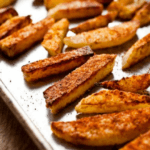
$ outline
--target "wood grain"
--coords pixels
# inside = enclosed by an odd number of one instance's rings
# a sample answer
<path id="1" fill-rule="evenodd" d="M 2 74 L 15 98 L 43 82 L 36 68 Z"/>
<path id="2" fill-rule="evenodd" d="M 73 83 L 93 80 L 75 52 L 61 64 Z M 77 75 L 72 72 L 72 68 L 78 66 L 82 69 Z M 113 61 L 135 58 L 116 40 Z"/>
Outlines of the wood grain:
<path id="1" fill-rule="evenodd" d="M 0 149 L 3 150 L 38 150 L 38 149 L 27 134 L 23 128 L 19 123 L 15 117 L 13 115 L 1 98 L 0 99 Z"/>

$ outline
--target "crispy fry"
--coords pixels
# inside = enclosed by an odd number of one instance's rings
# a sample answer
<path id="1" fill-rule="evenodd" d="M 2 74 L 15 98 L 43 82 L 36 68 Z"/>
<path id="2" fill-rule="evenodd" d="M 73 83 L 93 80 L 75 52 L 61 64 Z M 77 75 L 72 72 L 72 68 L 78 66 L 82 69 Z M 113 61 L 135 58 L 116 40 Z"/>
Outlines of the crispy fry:
<path id="1" fill-rule="evenodd" d="M 127 51 L 123 57 L 122 62 L 122 69 L 124 69 L 128 68 L 137 63 L 146 57 L 150 55 L 150 34 L 147 35 L 143 38 L 138 41 Z"/>
<path id="2" fill-rule="evenodd" d="M 133 19 L 134 20 L 136 20 L 140 22 L 140 26 L 143 26 L 148 24 L 149 22 L 150 24 L 150 1 L 149 3 L 145 5 L 138 11 Z"/>
<path id="3" fill-rule="evenodd" d="M 131 142 L 126 145 L 122 148 L 119 150 L 149 150 L 150 148 L 150 129 L 149 131 L 141 135 L 137 138 Z"/>
<path id="4" fill-rule="evenodd" d="M 15 17 L 14 17 L 8 20 L 0 26 L 0 39 L 2 39 L 18 30 L 30 24 L 31 22 L 32 24 L 32 19 L 31 21 L 30 16 L 25 16 L 21 17 L 17 16 Z"/>
<path id="5" fill-rule="evenodd" d="M 45 7 L 48 9 L 49 9 L 56 6 L 57 5 L 61 3 L 69 2 L 76 1 L 74 0 L 44 0 Z M 114 0 L 94 0 L 96 1 L 103 4 L 109 3 Z M 79 0 L 82 1 L 86 1 L 84 0 Z"/>
<path id="6" fill-rule="evenodd" d="M 119 13 L 119 18 L 124 19 L 122 20 L 127 20 L 132 19 L 135 14 L 140 8 L 146 4 L 146 1 L 144 0 L 140 0 L 138 1 L 126 6 L 123 6 L 120 12 Z"/>
<path id="7" fill-rule="evenodd" d="M 0 20 L 0 24 L 4 23 L 6 20 L 18 15 L 17 11 L 13 8 L 12 7 L 8 7 L 6 8 L 1 8 L 0 11 L 0 17 L 1 15 Z"/>
<path id="8" fill-rule="evenodd" d="M 139 108 L 150 107 L 150 98 L 149 96 L 141 95 L 129 92 L 127 92 L 116 90 L 103 90 L 99 92 L 91 95 L 85 98 L 83 98 L 75 108 L 78 113 L 107 113 L 118 112 L 126 110 L 135 109 Z"/>
<path id="9" fill-rule="evenodd" d="M 141 134 L 149 130 L 150 126 L 150 108 L 145 108 L 141 109 L 129 110 L 122 112 L 110 114 L 100 115 L 89 117 L 83 118 L 76 121 L 66 122 L 52 122 L 51 124 L 51 128 L 53 132 L 56 136 L 74 144 L 79 145 L 101 146 L 112 145 L 121 144 L 126 142 L 132 140 Z"/>
<path id="10" fill-rule="evenodd" d="M 22 67 L 22 71 L 24 74 L 25 79 L 29 82 L 38 80 L 39 79 L 52 75 L 61 73 L 67 71 L 71 70 L 81 65 L 86 62 L 89 57 L 94 55 L 93 51 L 89 48 L 91 47 L 85 47 L 72 51 L 60 54 L 56 55 L 58 56 L 48 58 L 46 59 L 37 61 L 26 65 Z"/>
<path id="11" fill-rule="evenodd" d="M 122 78 L 121 80 L 107 81 L 101 83 L 102 86 L 106 88 L 112 89 L 116 89 L 126 91 L 133 92 L 137 92 L 141 90 L 144 90 L 149 87 L 150 83 L 150 74 L 144 74 L 142 75 L 134 75 L 130 77 Z"/>
<path id="12" fill-rule="evenodd" d="M 124 6 L 128 5 L 134 2 L 134 0 L 118 0 L 111 2 L 109 6 L 107 8 L 108 11 L 115 11 L 119 12 L 123 7 Z"/>
<path id="13" fill-rule="evenodd" d="M 49 10 L 48 16 L 52 17 L 56 20 L 62 19 L 63 18 L 74 19 L 87 18 L 95 16 L 100 15 L 103 9 L 103 8 L 102 4 L 99 3 L 95 1 L 71 1 L 73 2 L 64 3 L 60 4 L 53 8 Z"/>
<path id="14" fill-rule="evenodd" d="M 42 40 L 43 37 L 47 31 L 50 26 L 54 23 L 54 19 L 52 18 L 46 18 L 35 24 L 29 25 L 21 29 L 16 32 L 15 32 L 11 35 L 0 41 L 0 47 L 1 51 L 9 57 L 13 57 L 19 54 L 24 51 L 30 47 L 36 42 Z"/>
<path id="15" fill-rule="evenodd" d="M 78 68 L 61 80 L 55 83 L 45 91 L 44 92 L 44 96 L 46 100 L 46 104 L 47 108 L 50 108 L 53 114 L 54 113 L 55 114 L 70 103 L 74 101 L 79 97 L 85 93 L 88 89 L 94 86 L 94 84 L 105 77 L 113 70 L 114 62 L 116 55 L 112 55 L 104 54 L 102 55 L 96 55 L 90 58 L 85 64 Z"/>
<path id="16" fill-rule="evenodd" d="M 77 34 L 78 33 L 79 33 L 95 29 L 102 27 L 104 27 L 108 25 L 108 23 L 112 22 L 116 17 L 117 16 L 117 12 L 115 11 L 110 11 L 112 12 L 109 12 L 105 15 L 101 15 L 92 19 L 90 19 L 80 24 L 76 27 L 72 28 L 71 31 Z"/>
<path id="17" fill-rule="evenodd" d="M 12 3 L 16 1 L 17 0 L 0 0 L 0 8 L 8 6 L 12 4 Z"/>
<path id="18" fill-rule="evenodd" d="M 61 53 L 63 46 L 63 40 L 67 33 L 69 25 L 69 21 L 67 19 L 63 19 L 59 21 L 52 26 L 52 28 L 50 28 L 44 37 L 44 41 L 42 42 L 42 46 L 48 51 L 50 55 L 54 56 L 60 53 Z"/>
<path id="19" fill-rule="evenodd" d="M 126 42 L 134 37 L 139 26 L 139 22 L 135 21 L 129 21 L 113 27 L 109 28 L 102 28 L 86 32 L 81 33 L 74 36 L 64 38 L 64 43 L 70 47 L 77 48 L 84 46 L 90 45 L 89 46 L 93 49 L 95 49 L 106 48 L 120 45 Z"/>

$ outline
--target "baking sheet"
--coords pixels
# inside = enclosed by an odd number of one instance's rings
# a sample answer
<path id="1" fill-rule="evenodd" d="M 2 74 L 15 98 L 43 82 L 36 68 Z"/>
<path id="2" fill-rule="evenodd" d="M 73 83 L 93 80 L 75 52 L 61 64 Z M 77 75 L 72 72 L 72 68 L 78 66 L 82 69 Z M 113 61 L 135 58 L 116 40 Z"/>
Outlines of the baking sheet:
<path id="1" fill-rule="evenodd" d="M 115 147 L 95 147 L 75 146 L 60 139 L 53 135 L 50 129 L 50 121 L 71 121 L 83 117 L 83 115 L 79 115 L 75 112 L 74 108 L 77 103 L 82 99 L 80 98 L 75 102 L 67 107 L 60 113 L 56 115 L 52 115 L 50 111 L 45 107 L 45 100 L 43 97 L 43 91 L 55 82 L 63 78 L 67 73 L 59 75 L 54 77 L 50 77 L 33 84 L 29 84 L 24 80 L 23 75 L 21 71 L 21 66 L 29 63 L 35 61 L 49 57 L 47 51 L 40 44 L 37 44 L 21 55 L 13 60 L 10 60 L 1 54 L 0 55 L 0 91 L 1 96 L 22 124 L 39 147 L 41 149 L 50 149 L 59 150 L 70 149 L 74 150 L 83 149 L 97 149 L 101 150 L 106 149 L 118 149 Z M 148 57 L 141 62 L 126 71 L 122 71 L 121 68 L 122 61 L 121 58 L 124 52 L 139 39 L 150 33 L 150 25 L 138 29 L 136 36 L 131 40 L 122 45 L 117 47 L 94 51 L 98 54 L 106 53 L 113 54 L 118 54 L 113 72 L 104 80 L 120 79 L 123 77 L 130 76 L 134 74 L 141 74 L 150 72 L 150 57 Z M 47 12 L 45 8 L 42 4 L 42 0 L 18 0 L 14 5 L 20 16 L 30 15 L 34 23 L 46 17 Z M 87 92 L 83 97 L 87 96 L 94 92 L 101 90 L 101 87 L 94 87 L 92 90 Z M 119 24 L 120 22 L 116 21 L 108 25 L 113 26 Z M 73 21 L 70 26 L 71 28 L 77 24 Z M 67 36 L 74 35 L 70 31 Z M 147 90 L 150 91 L 150 89 Z"/>

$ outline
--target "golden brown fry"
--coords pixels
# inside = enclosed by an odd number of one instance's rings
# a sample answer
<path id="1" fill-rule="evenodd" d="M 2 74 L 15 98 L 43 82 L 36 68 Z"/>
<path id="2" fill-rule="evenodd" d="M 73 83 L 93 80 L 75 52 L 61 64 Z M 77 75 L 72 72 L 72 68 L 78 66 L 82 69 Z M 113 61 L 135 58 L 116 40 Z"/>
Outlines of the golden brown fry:
<path id="1" fill-rule="evenodd" d="M 16 1 L 17 0 L 0 0 L 0 8 L 8 6 L 12 4 L 12 3 Z"/>
<path id="2" fill-rule="evenodd" d="M 106 88 L 112 89 L 116 89 L 126 91 L 133 92 L 137 92 L 141 90 L 144 90 L 149 87 L 150 83 L 150 74 L 144 74 L 142 75 L 134 75 L 130 77 L 122 78 L 121 80 L 107 81 L 101 83 L 102 86 Z"/>
<path id="3" fill-rule="evenodd" d="M 132 19 L 135 14 L 140 8 L 146 4 L 146 1 L 144 0 L 140 0 L 138 1 L 126 6 L 123 6 L 119 13 L 119 18 L 125 20 L 127 20 Z"/>
<path id="4" fill-rule="evenodd" d="M 133 19 L 134 20 L 136 20 L 140 22 L 140 26 L 143 26 L 148 24 L 149 22 L 150 24 L 150 1 L 149 3 L 145 5 L 138 11 Z"/>
<path id="5" fill-rule="evenodd" d="M 83 118 L 76 121 L 66 122 L 52 122 L 51 124 L 51 128 L 53 132 L 56 136 L 74 144 L 79 145 L 101 146 L 112 145 L 121 144 L 126 142 L 132 140 L 141 134 L 149 130 L 150 126 L 150 108 L 144 108 L 142 109 L 128 110 L 126 111 L 117 113 L 100 115 L 89 117 Z"/>
<path id="6" fill-rule="evenodd" d="M 69 2 L 76 1 L 74 0 L 44 0 L 44 4 L 47 9 L 49 9 L 56 6 L 57 5 L 61 3 Z M 94 0 L 96 1 L 103 4 L 109 3 L 113 0 Z M 82 1 L 86 1 L 84 0 L 79 0 Z"/>
<path id="7" fill-rule="evenodd" d="M 13 57 L 24 51 L 30 47 L 36 42 L 42 40 L 42 39 L 50 26 L 54 23 L 54 19 L 52 18 L 46 18 L 40 21 L 35 24 L 29 25 L 28 26 L 21 29 L 16 32 L 15 32 L 11 35 L 0 41 L 0 47 L 1 51 L 9 57 Z"/>
<path id="8" fill-rule="evenodd" d="M 107 4 L 113 1 L 114 0 L 95 0 L 98 2 L 103 4 Z"/>
<path id="9" fill-rule="evenodd" d="M 60 4 L 53 8 L 49 10 L 48 16 L 52 17 L 56 20 L 62 19 L 63 18 L 74 19 L 87 18 L 95 16 L 100 15 L 103 9 L 103 8 L 102 4 L 99 3 L 95 1 L 71 1 L 73 2 L 64 3 Z"/>
<path id="10" fill-rule="evenodd" d="M 109 11 L 115 11 L 119 12 L 123 7 L 124 6 L 125 6 L 134 2 L 134 0 L 117 0 L 112 2 L 111 2 L 107 9 Z"/>
<path id="11" fill-rule="evenodd" d="M 127 51 L 123 57 L 122 62 L 122 69 L 124 69 L 128 68 L 137 63 L 146 57 L 150 55 L 150 34 L 147 35 L 143 38 L 138 41 Z"/>
<path id="12" fill-rule="evenodd" d="M 18 15 L 18 14 L 15 9 L 11 7 L 6 7 L 8 8 L 1 8 L 0 11 L 0 24 L 4 23 L 6 20 Z"/>
<path id="13" fill-rule="evenodd" d="M 30 16 L 25 16 L 21 17 L 17 16 L 15 17 L 14 17 L 8 20 L 0 26 L 0 39 L 2 39 L 18 30 L 30 24 L 31 22 L 32 24 L 32 19 L 31 21 Z"/>
<path id="14" fill-rule="evenodd" d="M 118 2 L 124 5 L 127 5 L 135 2 L 135 0 L 115 0 Z"/>
<path id="15" fill-rule="evenodd" d="M 78 68 L 61 80 L 55 83 L 45 91 L 44 92 L 44 96 L 46 100 L 46 104 L 47 108 L 50 108 L 53 114 L 54 113 L 55 114 L 59 112 L 59 111 L 70 103 L 74 101 L 79 97 L 85 93 L 89 88 L 93 87 L 95 83 L 107 76 L 113 69 L 114 63 L 116 56 L 117 55 L 102 54 L 104 55 L 96 55 L 90 58 L 85 64 Z"/>
<path id="16" fill-rule="evenodd" d="M 149 131 L 141 135 L 137 138 L 131 142 L 126 145 L 122 148 L 119 150 L 149 150 L 150 148 L 150 129 Z"/>
<path id="17" fill-rule="evenodd" d="M 115 11 L 110 11 L 112 12 L 108 12 L 107 14 L 102 16 L 102 15 L 99 16 L 92 19 L 90 19 L 80 24 L 76 27 L 72 28 L 71 31 L 77 34 L 78 33 L 79 33 L 95 29 L 102 27 L 104 27 L 108 25 L 108 23 L 112 22 L 116 17 L 117 16 L 117 12 Z"/>
<path id="18" fill-rule="evenodd" d="M 64 38 L 64 43 L 70 47 L 77 48 L 89 45 L 92 49 L 95 49 L 106 48 L 120 45 L 128 41 L 134 37 L 136 33 L 136 31 L 139 27 L 139 22 L 135 21 L 129 21 L 113 27 L 109 28 L 102 28 L 86 32 L 81 33 L 74 36 Z"/>
<path id="19" fill-rule="evenodd" d="M 129 92 L 127 92 L 116 90 L 103 90 L 99 92 L 91 95 L 87 97 L 82 99 L 75 108 L 78 113 L 107 113 L 118 112 L 126 110 L 135 109 L 141 108 L 150 107 L 150 98 L 149 96 L 141 95 Z"/>
<path id="20" fill-rule="evenodd" d="M 24 76 L 25 80 L 29 82 L 37 80 L 51 75 L 57 74 L 71 70 L 81 65 L 86 62 L 89 57 L 94 55 L 93 51 L 89 48 L 91 47 L 85 47 L 72 51 L 60 54 L 56 55 L 58 56 L 48 58 L 46 59 L 37 61 L 26 65 L 22 67 L 22 71 L 24 74 Z"/>
<path id="21" fill-rule="evenodd" d="M 54 56 L 60 53 L 61 53 L 63 46 L 63 40 L 67 33 L 69 25 L 69 21 L 67 19 L 63 19 L 59 21 L 52 26 L 52 28 L 50 28 L 44 37 L 44 39 L 42 43 L 42 46 L 48 51 L 50 55 Z"/>

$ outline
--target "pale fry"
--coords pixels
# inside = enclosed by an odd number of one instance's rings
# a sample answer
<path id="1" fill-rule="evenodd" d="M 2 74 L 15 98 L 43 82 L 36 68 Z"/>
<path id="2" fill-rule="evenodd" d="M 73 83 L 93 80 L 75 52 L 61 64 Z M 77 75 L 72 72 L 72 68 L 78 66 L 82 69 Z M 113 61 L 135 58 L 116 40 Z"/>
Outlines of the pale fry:
<path id="1" fill-rule="evenodd" d="M 75 70 L 60 81 L 56 82 L 44 92 L 44 96 L 46 100 L 46 106 L 51 109 L 52 113 L 56 114 L 57 113 L 66 106 L 70 103 L 74 101 L 79 97 L 84 94 L 87 90 L 94 86 L 94 84 L 102 79 L 108 75 L 113 69 L 114 64 L 116 56 L 117 55 L 102 54 L 104 55 L 96 55 L 92 57 L 84 64 L 80 67 Z"/>
<path id="2" fill-rule="evenodd" d="M 9 35 L 10 35 L 16 31 L 30 24 L 31 22 L 32 24 L 32 19 L 31 21 L 30 16 L 25 16 L 21 17 L 17 16 L 15 17 L 14 17 L 8 20 L 0 26 L 0 39 L 2 39 Z"/>
<path id="3" fill-rule="evenodd" d="M 53 8 L 49 10 L 48 15 L 49 16 L 55 19 L 56 20 L 63 19 L 61 18 L 74 19 L 87 18 L 96 16 L 101 14 L 101 13 L 103 9 L 103 8 L 102 4 L 99 3 L 95 1 L 71 1 L 73 2 L 63 3 L 62 3 Z"/>
<path id="4" fill-rule="evenodd" d="M 42 40 L 49 27 L 51 27 L 54 22 L 54 19 L 52 18 L 46 18 L 42 20 L 41 21 L 31 25 L 29 25 L 15 32 L 11 35 L 0 41 L 0 48 L 3 53 L 9 57 L 13 57 L 19 54 L 24 51 L 30 47 L 36 42 Z"/>
<path id="5" fill-rule="evenodd" d="M 107 81 L 102 82 L 101 85 L 106 88 L 112 89 L 116 89 L 126 91 L 133 92 L 137 92 L 141 90 L 144 90 L 149 87 L 150 83 L 150 74 L 144 74 L 142 75 L 134 75 L 130 77 L 122 78 L 121 80 Z"/>
<path id="6" fill-rule="evenodd" d="M 111 145 L 122 144 L 128 141 L 132 140 L 141 134 L 149 130 L 150 126 L 150 108 L 145 108 L 141 109 L 129 110 L 126 111 L 117 113 L 100 115 L 89 117 L 83 118 L 76 121 L 66 122 L 52 122 L 51 124 L 51 128 L 53 132 L 56 136 L 74 144 L 79 145 L 101 146 L 106 146 Z"/>
<path id="7" fill-rule="evenodd" d="M 143 38 L 136 42 L 124 55 L 122 59 L 122 69 L 124 69 L 128 68 L 142 60 L 146 57 L 150 55 L 150 34 L 147 35 Z"/>
<path id="8" fill-rule="evenodd" d="M 117 16 L 117 12 L 116 11 L 113 11 L 109 12 L 105 15 L 101 15 L 92 19 L 90 19 L 80 24 L 76 27 L 72 28 L 71 31 L 77 34 L 83 32 L 95 29 L 102 27 L 104 27 L 108 25 L 108 23 L 112 22 L 116 17 Z"/>
<path id="9" fill-rule="evenodd" d="M 150 107 L 150 97 L 145 95 L 135 94 L 136 93 L 127 92 L 116 90 L 103 90 L 99 92 L 91 95 L 87 97 L 82 99 L 75 108 L 78 113 L 107 113 L 118 112 L 126 110 L 135 109 L 141 108 Z"/>
<path id="10" fill-rule="evenodd" d="M 106 48 L 120 45 L 128 41 L 134 37 L 138 28 L 139 28 L 139 22 L 135 21 L 129 21 L 116 26 L 110 28 L 106 27 L 107 28 L 102 28 L 86 32 L 81 33 L 74 36 L 64 38 L 64 43 L 70 47 L 77 48 L 78 48 L 89 45 L 92 49 L 95 49 Z"/>
<path id="11" fill-rule="evenodd" d="M 89 58 L 89 57 L 94 55 L 93 51 L 89 48 L 91 47 L 84 47 L 82 48 L 68 52 L 60 54 L 56 55 L 58 56 L 48 58 L 46 59 L 41 60 L 28 64 L 22 67 L 22 71 L 24 75 L 25 80 L 29 82 L 38 80 L 42 78 L 56 74 L 57 74 L 71 70 L 81 65 L 86 62 Z"/>
<path id="12" fill-rule="evenodd" d="M 67 19 L 63 19 L 59 21 L 52 26 L 52 28 L 50 28 L 44 37 L 44 39 L 42 43 L 42 46 L 48 51 L 50 55 L 54 56 L 60 53 L 61 53 L 63 46 L 63 40 L 67 33 L 69 25 L 69 21 Z"/>

